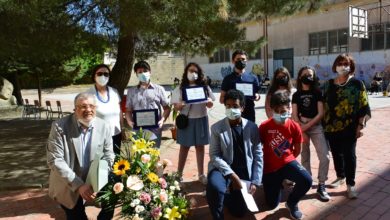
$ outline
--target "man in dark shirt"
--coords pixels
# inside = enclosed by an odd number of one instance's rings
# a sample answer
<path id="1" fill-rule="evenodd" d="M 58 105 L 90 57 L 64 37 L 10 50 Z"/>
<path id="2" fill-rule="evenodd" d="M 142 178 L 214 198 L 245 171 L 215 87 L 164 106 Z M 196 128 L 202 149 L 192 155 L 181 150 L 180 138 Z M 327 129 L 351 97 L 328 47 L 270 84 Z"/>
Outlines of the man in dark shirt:
<path id="1" fill-rule="evenodd" d="M 245 215 L 247 211 L 246 204 L 240 191 L 241 188 L 247 186 L 241 184 L 241 180 L 245 180 L 250 181 L 249 192 L 254 194 L 257 186 L 261 184 L 262 175 L 263 159 L 262 147 L 260 143 L 259 133 L 256 124 L 240 116 L 246 103 L 245 102 L 244 94 L 240 91 L 236 90 L 229 90 L 226 94 L 224 102 L 226 109 L 226 117 L 211 126 L 210 151 L 210 161 L 208 166 L 208 170 L 207 199 L 213 219 L 223 219 L 223 208 L 225 204 L 231 214 L 237 217 L 241 217 Z"/>
<path id="2" fill-rule="evenodd" d="M 231 89 L 237 89 L 237 83 L 247 83 L 253 85 L 253 94 L 249 95 L 250 94 L 245 94 L 245 106 L 242 115 L 242 117 L 247 119 L 255 123 L 255 111 L 254 107 L 255 107 L 254 101 L 260 100 L 260 96 L 258 92 L 260 88 L 259 83 L 257 77 L 251 74 L 245 72 L 245 68 L 247 64 L 247 55 L 245 51 L 241 50 L 236 50 L 232 56 L 232 63 L 234 64 L 234 68 L 232 73 L 228 75 L 224 78 L 221 86 L 220 103 L 223 104 L 224 102 L 226 92 Z"/>

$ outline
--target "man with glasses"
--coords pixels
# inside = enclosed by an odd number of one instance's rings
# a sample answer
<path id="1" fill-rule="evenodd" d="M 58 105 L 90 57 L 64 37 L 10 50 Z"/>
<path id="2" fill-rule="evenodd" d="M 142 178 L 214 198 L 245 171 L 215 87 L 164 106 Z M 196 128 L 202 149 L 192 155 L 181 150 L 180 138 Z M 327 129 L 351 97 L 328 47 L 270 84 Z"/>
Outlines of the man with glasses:
<path id="1" fill-rule="evenodd" d="M 74 103 L 75 106 L 74 113 L 70 115 L 53 122 L 48 140 L 47 151 L 47 162 L 50 169 L 49 186 L 49 196 L 60 204 L 65 212 L 67 219 L 88 219 L 85 212 L 84 201 L 92 202 L 96 196 L 96 192 L 94 192 L 91 185 L 86 183 L 86 179 L 88 174 L 91 163 L 94 159 L 96 154 L 101 154 L 103 160 L 107 161 L 109 167 L 111 167 L 115 157 L 113 150 L 111 132 L 110 126 L 101 119 L 96 118 L 96 104 L 95 95 L 88 93 L 81 93 L 76 96 Z M 111 219 L 113 216 L 113 210 L 105 209 L 102 203 L 102 209 L 97 218 L 98 219 Z"/>

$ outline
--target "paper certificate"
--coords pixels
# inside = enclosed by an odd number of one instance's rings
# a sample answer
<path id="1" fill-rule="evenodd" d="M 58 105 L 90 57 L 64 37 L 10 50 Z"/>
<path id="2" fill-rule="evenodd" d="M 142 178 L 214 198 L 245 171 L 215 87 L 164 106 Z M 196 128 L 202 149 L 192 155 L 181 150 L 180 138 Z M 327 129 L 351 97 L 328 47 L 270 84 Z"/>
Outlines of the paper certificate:
<path id="1" fill-rule="evenodd" d="M 149 128 L 158 126 L 158 110 L 156 109 L 151 109 L 149 110 L 137 110 L 133 112 L 133 119 L 135 124 L 134 126 L 135 128 L 144 127 L 149 127 Z"/>
<path id="2" fill-rule="evenodd" d="M 259 210 L 255 201 L 252 195 L 253 194 L 250 194 L 248 190 L 251 184 L 251 182 L 245 180 L 241 180 L 241 183 L 242 187 L 241 192 L 246 203 L 248 210 L 252 212 L 258 212 Z"/>
<path id="3" fill-rule="evenodd" d="M 245 96 L 254 97 L 254 91 L 253 84 L 251 83 L 236 83 L 236 89 L 244 93 Z"/>
<path id="4" fill-rule="evenodd" d="M 183 89 L 183 101 L 185 101 L 187 103 L 196 103 L 194 102 L 200 103 L 208 100 L 205 92 L 205 88 L 202 86 L 197 86 L 195 87 L 187 87 Z"/>

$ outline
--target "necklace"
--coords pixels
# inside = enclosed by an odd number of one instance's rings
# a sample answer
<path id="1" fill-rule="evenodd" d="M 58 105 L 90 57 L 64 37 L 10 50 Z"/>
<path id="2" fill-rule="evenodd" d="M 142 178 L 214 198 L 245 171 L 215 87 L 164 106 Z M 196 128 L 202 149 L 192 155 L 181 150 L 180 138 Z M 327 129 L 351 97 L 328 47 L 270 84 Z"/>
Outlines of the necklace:
<path id="1" fill-rule="evenodd" d="M 106 87 L 107 91 L 107 99 L 105 102 L 103 99 L 100 95 L 96 86 L 95 84 L 96 95 L 98 100 L 103 103 L 108 103 L 110 100 L 110 96 L 108 87 Z"/>

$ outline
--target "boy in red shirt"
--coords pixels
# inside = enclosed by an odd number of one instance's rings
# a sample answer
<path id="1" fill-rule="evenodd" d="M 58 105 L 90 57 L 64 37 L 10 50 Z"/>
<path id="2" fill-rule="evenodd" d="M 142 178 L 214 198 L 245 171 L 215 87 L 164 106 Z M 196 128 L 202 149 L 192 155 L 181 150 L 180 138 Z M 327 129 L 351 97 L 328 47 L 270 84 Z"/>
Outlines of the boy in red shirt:
<path id="1" fill-rule="evenodd" d="M 282 183 L 285 178 L 296 183 L 286 202 L 286 207 L 290 212 L 292 219 L 302 219 L 303 215 L 298 208 L 298 203 L 311 187 L 312 183 L 312 179 L 309 173 L 296 161 L 296 157 L 300 154 L 302 142 L 303 142 L 301 129 L 297 123 L 290 119 L 290 101 L 289 95 L 285 89 L 274 93 L 271 98 L 270 105 L 273 112 L 273 117 L 264 122 L 259 126 L 260 138 L 263 145 L 264 163 L 263 187 L 267 204 L 273 209 L 277 207 L 280 202 L 281 198 Z"/>

